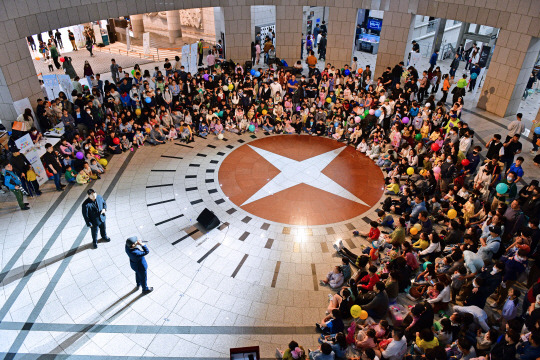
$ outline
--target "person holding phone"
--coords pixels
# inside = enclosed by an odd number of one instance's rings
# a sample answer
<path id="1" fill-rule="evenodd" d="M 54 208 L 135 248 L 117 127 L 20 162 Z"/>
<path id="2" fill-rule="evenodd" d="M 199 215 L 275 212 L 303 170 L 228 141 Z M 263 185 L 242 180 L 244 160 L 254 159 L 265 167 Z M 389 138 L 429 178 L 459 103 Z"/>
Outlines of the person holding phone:
<path id="1" fill-rule="evenodd" d="M 153 287 L 147 287 L 147 263 L 145 257 L 149 252 L 147 246 L 140 240 L 136 236 L 132 236 L 126 240 L 125 250 L 130 260 L 130 266 L 133 271 L 135 271 L 136 277 L 136 288 L 142 287 L 143 296 L 153 291 Z"/>

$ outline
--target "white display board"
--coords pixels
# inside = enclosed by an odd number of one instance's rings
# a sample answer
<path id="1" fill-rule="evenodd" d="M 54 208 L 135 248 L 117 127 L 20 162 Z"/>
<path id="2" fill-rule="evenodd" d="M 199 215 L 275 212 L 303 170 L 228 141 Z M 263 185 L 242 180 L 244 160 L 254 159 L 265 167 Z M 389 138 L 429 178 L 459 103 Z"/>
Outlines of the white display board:
<path id="1" fill-rule="evenodd" d="M 181 65 L 184 66 L 186 72 L 189 72 L 189 68 L 190 52 L 190 45 L 188 44 L 182 46 L 181 57 Z"/>
<path id="2" fill-rule="evenodd" d="M 143 53 L 146 54 L 150 54 L 150 34 L 149 32 L 145 32 L 144 34 L 143 32 Z"/>
<path id="3" fill-rule="evenodd" d="M 189 67 L 189 71 L 193 74 L 197 73 L 198 67 L 197 68 L 198 61 L 198 52 L 197 54 L 198 47 L 198 43 L 193 43 L 195 44 L 191 44 L 190 53 Z"/>
<path id="4" fill-rule="evenodd" d="M 46 172 L 40 157 L 41 152 L 39 150 L 34 144 L 29 134 L 27 134 L 22 137 L 16 140 L 15 143 L 19 149 L 21 153 L 25 155 L 25 156 L 32 166 L 36 174 L 38 183 L 41 185 L 45 183 L 48 179 Z"/>

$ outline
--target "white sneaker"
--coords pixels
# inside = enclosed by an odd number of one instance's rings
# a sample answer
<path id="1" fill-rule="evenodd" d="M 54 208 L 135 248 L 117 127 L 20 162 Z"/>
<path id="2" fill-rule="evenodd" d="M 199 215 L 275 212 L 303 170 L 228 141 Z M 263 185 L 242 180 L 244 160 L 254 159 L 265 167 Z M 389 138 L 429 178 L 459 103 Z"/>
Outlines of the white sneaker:
<path id="1" fill-rule="evenodd" d="M 339 245 L 339 241 L 337 241 L 333 244 L 333 248 L 337 251 L 335 252 L 339 252 L 341 249 Z"/>
<path id="2" fill-rule="evenodd" d="M 282 359 L 282 355 L 280 350 L 277 348 L 276 349 L 276 353 L 275 351 L 276 359 Z"/>
<path id="3" fill-rule="evenodd" d="M 328 294 L 328 298 L 330 302 L 331 301 L 333 300 L 333 294 Z"/>
<path id="4" fill-rule="evenodd" d="M 344 247 L 343 241 L 341 240 L 339 240 L 339 247 L 341 251 Z"/>

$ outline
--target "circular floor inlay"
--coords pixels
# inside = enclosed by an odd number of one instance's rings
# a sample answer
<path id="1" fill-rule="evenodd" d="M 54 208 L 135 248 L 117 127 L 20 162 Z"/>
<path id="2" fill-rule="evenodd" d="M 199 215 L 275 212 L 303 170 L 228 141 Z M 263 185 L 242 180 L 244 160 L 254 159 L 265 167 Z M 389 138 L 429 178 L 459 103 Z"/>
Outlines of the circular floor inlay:
<path id="1" fill-rule="evenodd" d="M 229 154 L 220 166 L 218 176 L 222 190 L 231 201 L 246 211 L 256 216 L 275 222 L 294 225 L 322 225 L 344 221 L 360 215 L 377 203 L 383 192 L 384 180 L 382 172 L 371 160 L 351 147 L 330 139 L 303 135 L 299 136 L 284 135 L 259 139 L 243 145 Z"/>

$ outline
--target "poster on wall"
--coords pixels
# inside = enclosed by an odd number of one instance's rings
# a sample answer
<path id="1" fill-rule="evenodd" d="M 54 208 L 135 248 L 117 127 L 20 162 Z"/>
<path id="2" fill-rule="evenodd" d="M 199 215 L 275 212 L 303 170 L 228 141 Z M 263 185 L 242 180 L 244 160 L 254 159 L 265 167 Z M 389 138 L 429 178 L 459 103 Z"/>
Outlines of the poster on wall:
<path id="1" fill-rule="evenodd" d="M 127 51 L 128 51 L 132 50 L 130 48 L 130 33 L 129 26 L 125 28 L 126 32 L 126 41 Z"/>
<path id="2" fill-rule="evenodd" d="M 73 89 L 73 84 L 69 76 L 70 75 L 57 75 L 58 81 L 60 88 L 66 95 L 70 101 L 74 101 L 71 94 L 74 88 Z"/>
<path id="3" fill-rule="evenodd" d="M 181 65 L 184 66 L 185 70 L 185 71 L 189 72 L 189 65 L 190 49 L 190 45 L 188 44 L 182 46 L 181 55 Z"/>
<path id="4" fill-rule="evenodd" d="M 145 32 L 144 34 L 143 32 L 143 53 L 145 54 L 149 54 L 150 52 L 150 34 L 149 32 Z"/>
<path id="5" fill-rule="evenodd" d="M 96 44 L 103 44 L 103 39 L 101 35 L 101 29 L 99 25 L 95 24 L 93 25 L 92 26 L 92 30 L 93 28 L 95 38 L 96 40 Z"/>
<path id="6" fill-rule="evenodd" d="M 191 44 L 190 50 L 189 65 L 189 71 L 193 74 L 197 73 L 198 55 L 197 51 L 198 47 L 197 43 L 193 43 L 195 44 Z"/>

